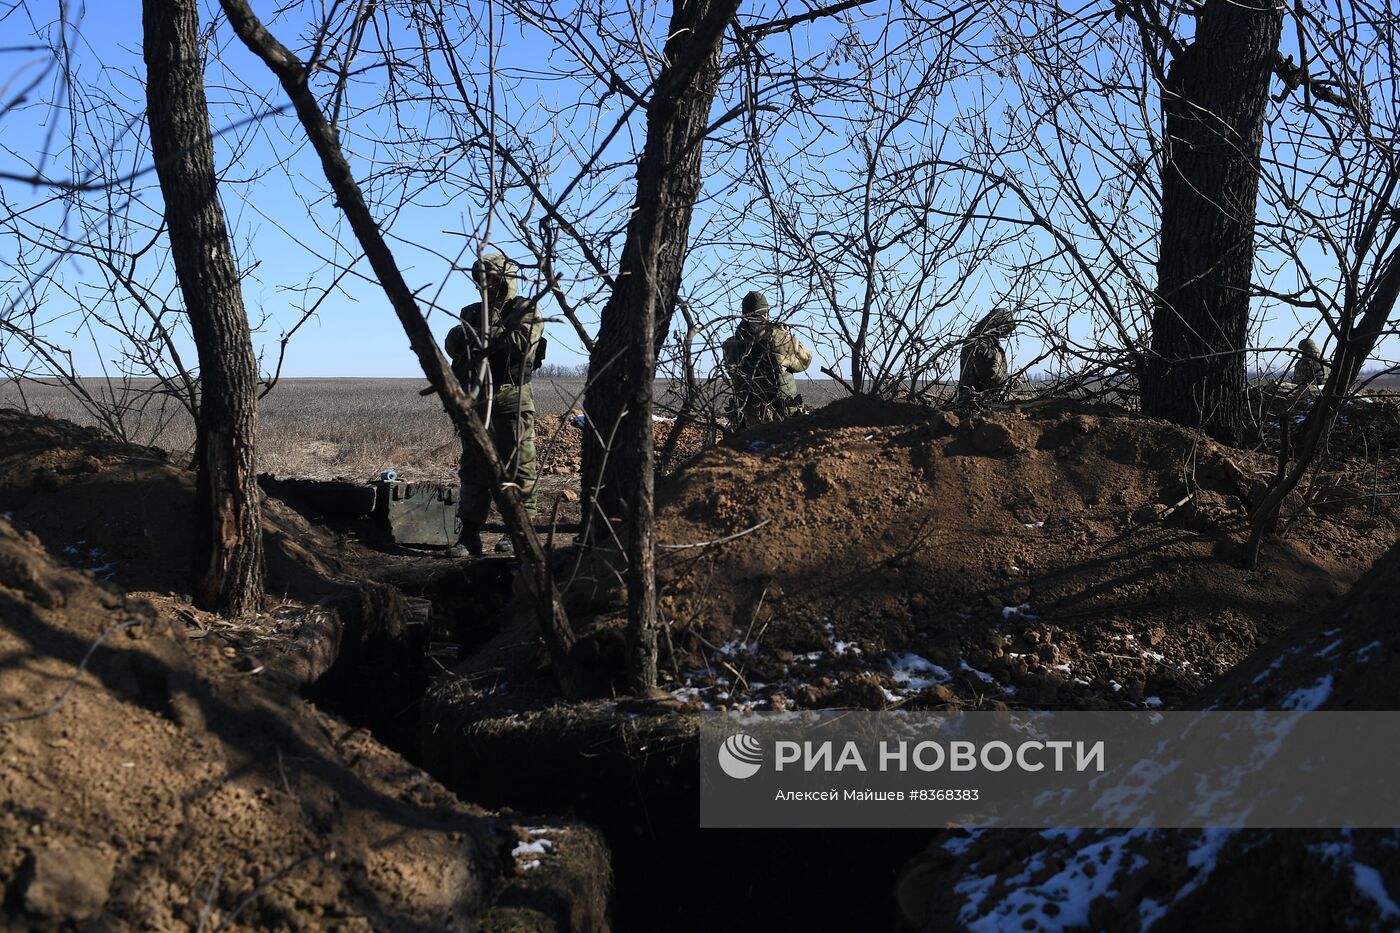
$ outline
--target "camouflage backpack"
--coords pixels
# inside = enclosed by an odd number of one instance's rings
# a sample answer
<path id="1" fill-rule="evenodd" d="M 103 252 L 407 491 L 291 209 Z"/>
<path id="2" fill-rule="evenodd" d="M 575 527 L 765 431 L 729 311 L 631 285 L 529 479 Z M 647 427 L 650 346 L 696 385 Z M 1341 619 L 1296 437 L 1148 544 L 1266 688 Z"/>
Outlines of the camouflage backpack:
<path id="1" fill-rule="evenodd" d="M 772 325 L 766 324 L 753 325 L 746 323 L 740 327 L 738 334 L 740 338 L 740 352 L 734 367 L 735 395 L 743 397 L 745 402 L 775 402 L 779 399 L 782 373 L 772 335 Z"/>

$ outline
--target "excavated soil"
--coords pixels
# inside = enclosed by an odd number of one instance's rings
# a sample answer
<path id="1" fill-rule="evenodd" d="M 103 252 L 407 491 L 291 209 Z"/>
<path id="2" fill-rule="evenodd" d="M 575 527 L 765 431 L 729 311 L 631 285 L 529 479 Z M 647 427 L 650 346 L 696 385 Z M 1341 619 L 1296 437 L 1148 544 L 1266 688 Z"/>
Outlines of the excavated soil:
<path id="1" fill-rule="evenodd" d="M 1398 534 L 1389 498 L 1362 495 L 1361 477 L 1338 471 L 1322 496 L 1290 501 L 1287 537 L 1267 543 L 1258 571 L 1240 569 L 1245 514 L 1276 467 L 1268 458 L 1224 447 L 1173 425 L 1109 411 L 1050 404 L 960 418 L 907 405 L 850 399 L 811 416 L 752 431 L 698 456 L 661 485 L 658 504 L 662 608 L 670 632 L 663 663 L 673 695 L 697 708 L 997 707 L 1097 709 L 1183 706 L 1251 650 L 1336 599 Z M 600 617 L 599 639 L 617 638 L 619 596 L 598 561 L 586 562 L 574 604 Z"/>
<path id="2" fill-rule="evenodd" d="M 839 402 L 809 417 L 755 429 L 699 454 L 662 483 L 658 497 L 665 697 L 641 701 L 598 700 L 561 707 L 551 695 L 541 650 L 472 657 L 430 691 L 425 728 L 453 737 L 434 744 L 442 764 L 491 799 L 560 797 L 547 778 L 582 753 L 589 763 L 573 805 L 616 835 L 637 834 L 644 848 L 619 870 L 658 888 L 678 872 L 707 881 L 736 847 L 764 865 L 777 886 L 801 896 L 749 909 L 752 928 L 792 921 L 884 927 L 894 891 L 903 924 L 922 929 L 1171 929 L 1211 920 L 1228 929 L 1276 921 L 1300 929 L 1328 917 L 1377 920 L 1346 875 L 1351 844 L 1363 865 L 1378 864 L 1379 836 L 1175 833 L 942 835 L 896 879 L 901 854 L 928 839 L 920 833 L 831 834 L 832 859 L 810 835 L 654 833 L 659 792 L 687 770 L 679 733 L 686 709 L 911 708 L 1153 709 L 1201 706 L 1222 675 L 1332 606 L 1397 536 L 1392 461 L 1332 462 L 1321 478 L 1287 502 L 1285 538 L 1267 543 L 1258 571 L 1240 569 L 1245 515 L 1277 467 L 1269 457 L 1226 448 L 1179 427 L 1108 409 L 1046 404 L 960 417 L 863 399 Z M 582 654 L 605 684 L 621 670 L 623 620 L 613 555 L 598 550 L 563 568 L 569 602 L 584 636 Z M 1287 860 L 1297 895 L 1220 901 L 1237 884 L 1265 884 Z M 681 925 L 725 921 L 725 905 L 680 896 L 673 914 Z M 1206 896 L 1187 886 L 1217 854 L 1222 867 Z M 496 640 L 522 645 L 523 616 Z M 506 771 L 481 765 L 513 758 L 530 762 Z M 673 786 L 672 811 L 694 789 Z M 1133 869 L 1110 884 L 1119 865 Z"/>
<path id="3" fill-rule="evenodd" d="M 286 510 L 269 503 L 266 527 L 271 575 L 287 596 L 266 614 L 228 622 L 191 609 L 187 594 L 190 478 L 152 450 L 123 446 L 98 432 L 0 410 L 0 733 L 0 929 L 100 928 L 117 930 L 240 929 L 593 929 L 605 927 L 609 856 L 596 832 L 577 824 L 494 814 L 462 802 L 370 735 L 300 699 L 299 690 L 335 668 L 351 643 L 391 635 L 406 621 L 402 598 L 387 588 L 339 583 L 313 551 L 333 543 Z"/>
<path id="4" fill-rule="evenodd" d="M 333 908 L 379 928 L 412 928 L 449 907 L 458 916 L 584 927 L 601 923 L 608 862 L 598 835 L 580 825 L 497 816 L 464 804 L 374 739 L 423 748 L 421 762 L 465 799 L 530 812 L 563 812 L 603 827 L 618 859 L 614 917 L 621 928 L 765 927 L 793 922 L 929 929 L 1174 929 L 1211 920 L 1228 928 L 1377 925 L 1390 907 L 1357 894 L 1362 865 L 1390 884 L 1397 841 L 1387 834 L 997 833 L 952 836 L 915 833 L 700 833 L 695 830 L 694 712 L 702 709 L 883 708 L 1131 709 L 1274 704 L 1319 683 L 1318 663 L 1348 662 L 1329 682 L 1326 703 L 1383 704 L 1394 647 L 1384 628 L 1395 559 L 1337 602 L 1397 537 L 1394 462 L 1375 458 L 1335 464 L 1286 504 L 1286 536 L 1267 544 L 1257 572 L 1239 568 L 1244 516 L 1277 464 L 1167 424 L 1111 410 L 1051 403 L 959 416 L 858 398 L 707 446 L 703 431 L 687 428 L 658 493 L 664 696 L 619 701 L 624 610 L 610 553 L 557 554 L 594 697 L 562 704 L 506 562 L 457 563 L 387 547 L 358 527 L 266 500 L 270 588 L 287 598 L 263 615 L 228 625 L 189 609 L 187 591 L 189 477 L 146 448 L 123 448 L 95 432 L 0 411 L 0 510 L 10 514 L 0 536 L 29 557 L 0 565 L 5 610 L 38 620 L 5 627 L 0 716 L 46 704 L 98 634 L 142 610 L 144 622 L 110 635 L 57 713 L 0 728 L 9 758 L 0 862 L 6 922 L 22 926 L 44 916 L 47 883 L 112 862 L 103 906 L 124 926 L 196 926 L 205 906 L 232 925 L 327 927 Z M 541 418 L 541 462 L 557 531 L 576 521 L 577 423 Z M 143 655 L 188 658 L 189 676 L 137 674 Z M 91 598 L 45 596 L 30 580 L 75 580 Z M 409 628 L 405 594 L 432 603 L 431 631 Z M 356 730 L 298 698 L 302 690 L 376 731 Z M 1286 899 L 1264 893 L 1271 877 L 1295 882 Z M 235 792 L 236 805 L 207 816 L 210 798 Z M 40 850 L 84 853 L 45 867 Z M 1337 612 L 1358 620 L 1334 634 Z"/>

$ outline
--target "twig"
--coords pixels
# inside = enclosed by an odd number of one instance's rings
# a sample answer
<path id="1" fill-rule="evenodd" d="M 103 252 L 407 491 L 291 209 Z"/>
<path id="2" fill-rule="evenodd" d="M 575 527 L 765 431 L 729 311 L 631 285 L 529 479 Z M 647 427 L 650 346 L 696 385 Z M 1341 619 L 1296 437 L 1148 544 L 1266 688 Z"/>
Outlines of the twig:
<path id="1" fill-rule="evenodd" d="M 659 548 L 670 550 L 683 550 L 703 548 L 728 542 L 742 537 L 754 532 L 771 523 L 772 519 L 766 519 L 751 527 L 729 535 L 708 541 L 682 544 L 658 544 Z"/>
<path id="2" fill-rule="evenodd" d="M 50 714 L 63 704 L 76 685 L 97 648 L 111 635 L 119 631 L 142 623 L 141 619 L 131 619 L 105 630 L 88 649 L 74 673 L 69 679 L 60 694 L 50 704 L 40 711 L 14 716 L 0 717 L 0 724 L 9 724 L 42 718 Z"/>

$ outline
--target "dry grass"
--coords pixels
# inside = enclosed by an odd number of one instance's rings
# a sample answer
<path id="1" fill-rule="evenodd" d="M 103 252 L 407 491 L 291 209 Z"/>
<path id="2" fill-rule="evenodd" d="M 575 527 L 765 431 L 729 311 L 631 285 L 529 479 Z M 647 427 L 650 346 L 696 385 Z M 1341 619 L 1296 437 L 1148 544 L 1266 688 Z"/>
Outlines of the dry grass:
<path id="1" fill-rule="evenodd" d="M 426 382 L 420 379 L 311 378 L 282 380 L 260 404 L 259 470 L 285 477 L 363 481 L 389 468 L 414 481 L 455 482 L 460 445 L 436 397 L 417 395 Z M 179 460 L 193 453 L 194 427 L 186 411 L 166 398 L 149 394 L 150 381 L 123 385 L 90 378 L 83 385 L 108 412 L 119 413 L 106 423 L 64 387 L 0 381 L 0 407 L 13 407 L 89 425 L 112 427 L 128 441 L 165 448 Z M 540 416 L 562 415 L 578 405 L 585 382 L 578 378 L 536 378 L 535 400 Z M 553 451 L 550 440 L 558 425 L 542 423 L 539 441 L 541 454 L 575 469 L 569 450 Z M 837 392 L 835 385 L 813 380 L 802 385 L 809 404 L 821 404 Z"/>
<path id="2" fill-rule="evenodd" d="M 385 469 L 394 469 L 409 479 L 454 482 L 459 446 L 449 421 L 435 396 L 420 397 L 417 393 L 425 382 L 413 379 L 306 379 L 282 381 L 260 404 L 259 470 L 279 475 L 321 479 L 342 478 L 361 481 Z M 188 456 L 193 449 L 194 428 L 187 414 L 159 398 L 134 392 L 109 392 L 95 379 L 86 386 L 94 395 L 100 387 L 108 409 L 122 411 L 118 426 L 129 440 L 164 448 L 178 457 Z M 63 388 L 25 384 L 22 392 L 11 382 L 0 386 L 0 406 L 16 407 L 84 424 L 100 424 L 101 420 Z"/>

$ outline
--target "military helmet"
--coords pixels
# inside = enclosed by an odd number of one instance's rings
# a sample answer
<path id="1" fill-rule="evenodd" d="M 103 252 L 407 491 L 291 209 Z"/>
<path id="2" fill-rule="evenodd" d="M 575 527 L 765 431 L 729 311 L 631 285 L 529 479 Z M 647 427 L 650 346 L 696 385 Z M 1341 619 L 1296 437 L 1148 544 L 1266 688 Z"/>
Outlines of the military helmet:
<path id="1" fill-rule="evenodd" d="M 1010 309 L 1003 307 L 992 310 L 975 326 L 971 334 L 972 337 L 985 337 L 1002 338 L 1009 337 L 1018 323 L 1015 319 Z"/>
<path id="2" fill-rule="evenodd" d="M 484 252 L 472 265 L 472 279 L 480 287 L 484 287 L 488 281 L 493 279 L 504 285 L 506 292 L 505 296 L 507 300 L 515 296 L 519 272 L 518 266 L 503 254 L 495 250 Z"/>
<path id="3" fill-rule="evenodd" d="M 1314 356 L 1320 356 L 1321 352 L 1316 342 L 1311 338 L 1304 338 L 1299 344 L 1298 349 L 1304 353 Z"/>
<path id="4" fill-rule="evenodd" d="M 742 304 L 742 320 L 759 322 L 767 320 L 769 311 L 768 301 L 764 295 L 757 291 L 750 291 L 744 296 Z"/>

